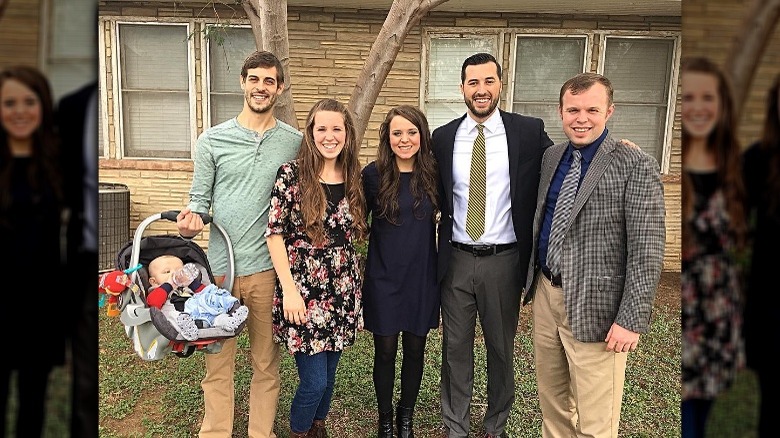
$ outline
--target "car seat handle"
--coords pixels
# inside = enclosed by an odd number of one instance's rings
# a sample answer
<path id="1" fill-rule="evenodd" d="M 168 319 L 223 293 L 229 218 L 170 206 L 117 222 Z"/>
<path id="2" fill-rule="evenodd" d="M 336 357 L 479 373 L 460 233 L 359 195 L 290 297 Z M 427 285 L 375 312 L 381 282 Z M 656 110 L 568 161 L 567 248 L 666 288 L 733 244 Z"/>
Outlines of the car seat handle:
<path id="1" fill-rule="evenodd" d="M 173 222 L 177 222 L 177 216 L 180 212 L 180 210 L 170 210 L 161 213 L 162 218 Z M 201 218 L 204 224 L 204 225 L 208 225 L 212 220 L 210 215 L 206 213 L 197 213 Z"/>

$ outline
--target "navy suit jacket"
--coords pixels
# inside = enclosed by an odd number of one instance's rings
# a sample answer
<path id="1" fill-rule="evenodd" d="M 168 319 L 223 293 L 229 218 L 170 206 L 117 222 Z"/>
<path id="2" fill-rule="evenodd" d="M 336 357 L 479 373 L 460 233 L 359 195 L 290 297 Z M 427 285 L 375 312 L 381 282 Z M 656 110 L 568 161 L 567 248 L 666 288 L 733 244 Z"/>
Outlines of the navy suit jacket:
<path id="1" fill-rule="evenodd" d="M 544 123 L 541 119 L 499 110 L 507 136 L 512 218 L 520 256 L 520 271 L 517 277 L 524 281 L 532 247 L 533 235 L 533 223 L 542 159 L 545 149 L 554 144 L 544 129 Z M 457 129 L 467 115 L 463 116 L 435 129 L 432 135 L 433 151 L 438 163 L 440 178 L 440 194 L 441 222 L 439 226 L 438 245 L 438 280 L 442 281 L 448 269 L 452 248 L 451 244 L 453 225 L 453 189 L 454 185 L 452 172 L 454 143 Z"/>

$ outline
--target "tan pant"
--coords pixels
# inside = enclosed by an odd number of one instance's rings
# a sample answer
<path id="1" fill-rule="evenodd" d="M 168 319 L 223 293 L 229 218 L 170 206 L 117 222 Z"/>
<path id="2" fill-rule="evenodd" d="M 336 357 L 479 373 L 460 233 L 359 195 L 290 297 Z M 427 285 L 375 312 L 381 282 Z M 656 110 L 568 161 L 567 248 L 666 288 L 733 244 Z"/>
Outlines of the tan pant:
<path id="1" fill-rule="evenodd" d="M 548 279 L 540 274 L 537 281 L 536 294 L 533 303 L 534 351 L 539 399 L 542 413 L 542 438 L 588 437 L 597 438 L 617 438 L 624 385 L 627 354 L 606 351 L 606 342 L 580 342 L 574 339 L 566 313 L 563 290 L 552 286 Z"/>
<path id="2" fill-rule="evenodd" d="M 250 387 L 248 437 L 253 438 L 276 438 L 273 428 L 277 409 L 280 387 L 279 362 L 279 346 L 272 341 L 272 312 L 273 296 L 276 277 L 274 269 L 236 278 L 232 291 L 234 296 L 241 298 L 250 311 L 246 328 L 249 334 L 253 373 Z M 235 390 L 234 379 L 236 348 L 236 338 L 226 340 L 220 353 L 205 355 L 206 373 L 201 385 L 204 392 L 205 412 L 199 435 L 200 438 L 232 438 Z"/>

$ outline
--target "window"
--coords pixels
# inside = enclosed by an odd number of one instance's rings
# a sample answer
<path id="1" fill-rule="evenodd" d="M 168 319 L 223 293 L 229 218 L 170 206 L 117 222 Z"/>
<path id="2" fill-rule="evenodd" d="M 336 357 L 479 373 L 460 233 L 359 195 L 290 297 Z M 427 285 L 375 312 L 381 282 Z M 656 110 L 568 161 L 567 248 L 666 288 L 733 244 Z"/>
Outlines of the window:
<path id="1" fill-rule="evenodd" d="M 614 90 L 614 100 L 615 110 L 607 126 L 613 132 L 623 138 L 631 140 L 662 163 L 664 147 L 667 129 L 668 107 L 674 48 L 674 39 L 658 39 L 619 37 L 608 37 L 605 42 L 604 59 L 602 65 L 603 74 L 611 80 Z"/>
<path id="2" fill-rule="evenodd" d="M 543 118 L 546 132 L 555 143 L 565 141 L 566 137 L 563 132 L 558 111 L 560 89 L 563 83 L 573 76 L 584 71 L 586 55 L 586 36 L 528 36 L 518 35 L 516 43 L 512 98 L 512 112 Z"/>
<path id="3" fill-rule="evenodd" d="M 179 24 L 146 24 L 118 23 L 119 77 L 123 155 L 137 158 L 141 157 L 190 158 L 192 145 L 194 141 L 191 123 L 189 49 L 188 42 L 189 26 Z"/>
<path id="4" fill-rule="evenodd" d="M 49 5 L 50 10 L 48 18 L 50 20 L 45 41 L 46 45 L 44 67 L 46 74 L 50 81 L 55 102 L 68 93 L 74 91 L 97 77 L 97 69 L 96 48 L 97 40 L 96 3 L 92 0 L 50 0 Z"/>
<path id="5" fill-rule="evenodd" d="M 240 85 L 240 77 L 241 69 L 246 58 L 249 54 L 257 50 L 251 28 L 245 27 L 234 27 L 210 26 L 208 30 L 209 64 L 209 92 L 210 126 L 216 125 L 237 115 L 243 108 L 243 95 Z"/>
<path id="6" fill-rule="evenodd" d="M 431 130 L 436 128 L 464 114 L 466 110 L 463 97 L 460 91 L 462 65 L 464 60 L 475 53 L 484 52 L 493 54 L 496 58 L 500 59 L 497 52 L 497 40 L 495 36 L 473 36 L 465 38 L 445 37 L 432 37 L 430 41 L 428 64 L 427 87 L 425 97 L 425 111 Z"/>

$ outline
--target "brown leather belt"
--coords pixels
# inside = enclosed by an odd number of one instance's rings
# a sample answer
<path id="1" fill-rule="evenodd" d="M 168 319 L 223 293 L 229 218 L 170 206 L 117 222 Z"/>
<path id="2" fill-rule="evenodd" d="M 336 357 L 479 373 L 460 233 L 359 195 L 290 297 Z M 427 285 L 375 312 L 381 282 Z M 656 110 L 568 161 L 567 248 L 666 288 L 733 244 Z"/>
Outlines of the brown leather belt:
<path id="1" fill-rule="evenodd" d="M 541 268 L 542 272 L 544 276 L 548 279 L 553 287 L 558 287 L 558 288 L 562 287 L 561 277 L 560 275 L 552 276 L 550 271 L 545 268 Z"/>

